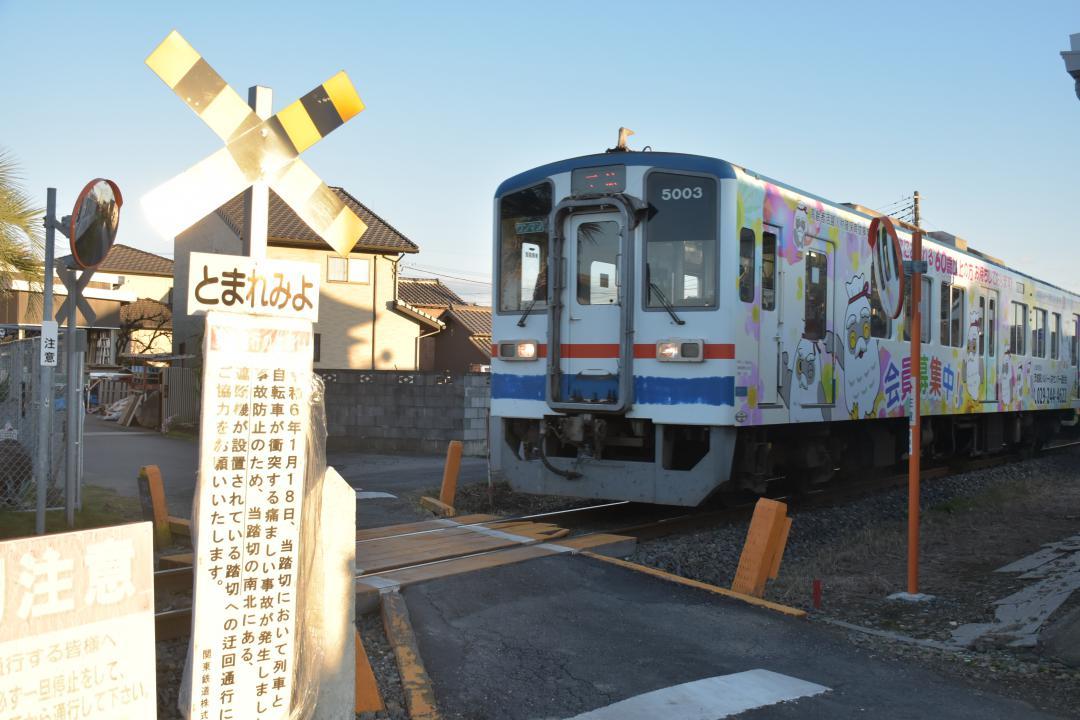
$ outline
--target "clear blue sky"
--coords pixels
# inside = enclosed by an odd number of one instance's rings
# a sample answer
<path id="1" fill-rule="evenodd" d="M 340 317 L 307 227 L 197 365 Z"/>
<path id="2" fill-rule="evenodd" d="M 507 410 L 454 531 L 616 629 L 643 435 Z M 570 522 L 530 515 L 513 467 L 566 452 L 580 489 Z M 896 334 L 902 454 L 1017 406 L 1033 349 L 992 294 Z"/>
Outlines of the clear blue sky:
<path id="1" fill-rule="evenodd" d="M 1076 219 L 1080 205 L 1080 106 L 1059 54 L 1080 30 L 1080 5 L 1075 0 L 967 3 L 933 2 L 561 2 L 181 2 L 0 2 L 0 51 L 3 61 L 0 143 L 20 158 L 28 186 L 44 205 L 45 186 L 56 185 L 65 214 L 83 183 L 96 175 L 115 179 L 126 196 L 119 241 L 168 254 L 172 245 L 154 234 L 141 212 L 138 197 L 221 146 L 209 129 L 142 63 L 151 50 L 174 27 L 242 94 L 255 83 L 274 87 L 276 111 L 343 68 L 360 91 L 368 109 L 306 153 L 308 162 L 328 183 L 343 185 L 422 247 L 410 264 L 487 281 L 490 269 L 491 196 L 499 181 L 529 167 L 610 147 L 620 124 L 636 130 L 632 145 L 721 157 L 830 198 L 879 208 L 919 189 L 927 225 L 966 237 L 972 245 L 1046 280 L 1080 291 Z M 452 283 L 457 288 L 485 296 L 485 285 Z"/>

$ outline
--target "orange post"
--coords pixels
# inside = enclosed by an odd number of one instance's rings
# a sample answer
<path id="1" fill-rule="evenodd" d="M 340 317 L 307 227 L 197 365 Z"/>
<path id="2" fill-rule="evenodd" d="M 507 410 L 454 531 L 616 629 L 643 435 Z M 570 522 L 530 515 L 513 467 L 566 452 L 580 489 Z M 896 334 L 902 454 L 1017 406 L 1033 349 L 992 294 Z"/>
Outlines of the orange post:
<path id="1" fill-rule="evenodd" d="M 356 666 L 355 671 L 355 713 L 374 712 L 380 712 L 384 710 L 384 705 L 370 662 L 358 631 L 355 631 L 355 639 Z"/>
<path id="2" fill-rule="evenodd" d="M 913 596 L 919 594 L 919 546 L 920 512 L 921 408 L 921 314 L 920 309 L 922 272 L 917 272 L 922 256 L 922 232 L 915 229 L 912 240 L 912 251 L 913 271 L 911 276 L 912 286 L 910 295 L 911 309 L 911 366 L 912 404 L 909 422 L 909 483 L 908 522 L 908 593 Z"/>
<path id="3" fill-rule="evenodd" d="M 440 502 L 449 507 L 453 507 L 454 503 L 463 449 L 462 441 L 452 440 L 448 446 L 440 495 Z"/>
<path id="4" fill-rule="evenodd" d="M 154 531 L 154 544 L 157 549 L 172 545 L 172 537 L 171 528 L 160 469 L 155 464 L 141 467 L 139 479 L 140 484 L 145 483 L 151 501 Z"/>
<path id="5" fill-rule="evenodd" d="M 731 588 L 735 592 L 761 598 L 764 594 L 765 587 L 769 577 L 775 577 L 778 572 L 790 525 L 790 519 L 786 517 L 787 504 L 762 497 L 757 502 L 740 559 Z"/>

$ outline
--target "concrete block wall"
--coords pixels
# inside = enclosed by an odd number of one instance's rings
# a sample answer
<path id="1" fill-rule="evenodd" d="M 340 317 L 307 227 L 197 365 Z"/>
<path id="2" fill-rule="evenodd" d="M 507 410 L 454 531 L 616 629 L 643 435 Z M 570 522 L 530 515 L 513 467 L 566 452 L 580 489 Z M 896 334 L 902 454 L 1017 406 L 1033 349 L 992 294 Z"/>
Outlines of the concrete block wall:
<path id="1" fill-rule="evenodd" d="M 377 452 L 402 452 L 444 454 L 449 440 L 463 440 L 465 455 L 482 456 L 487 454 L 487 421 L 490 398 L 490 376 L 484 373 L 449 375 L 443 373 L 351 370 L 317 370 L 326 385 L 326 407 L 328 430 L 328 447 L 332 449 Z"/>

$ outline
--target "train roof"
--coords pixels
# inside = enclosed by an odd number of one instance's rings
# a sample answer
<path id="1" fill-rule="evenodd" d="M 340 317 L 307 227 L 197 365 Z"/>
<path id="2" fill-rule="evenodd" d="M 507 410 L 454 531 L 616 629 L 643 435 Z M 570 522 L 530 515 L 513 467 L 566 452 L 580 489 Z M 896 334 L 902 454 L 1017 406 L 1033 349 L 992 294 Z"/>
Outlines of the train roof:
<path id="1" fill-rule="evenodd" d="M 711 174 L 721 179 L 737 179 L 740 171 L 748 176 L 822 203 L 840 211 L 864 218 L 869 222 L 876 216 L 860 206 L 833 201 L 754 171 L 717 158 L 683 153 L 643 151 L 597 153 L 561 160 L 533 168 L 506 179 L 499 185 L 495 193 L 496 199 L 509 192 L 527 187 L 554 175 L 569 172 L 578 168 L 605 165 L 659 165 L 669 169 Z M 997 258 L 932 237 L 927 234 L 924 240 L 947 248 L 1064 293 L 1075 299 L 1080 299 L 1080 293 L 1065 289 L 1010 267 Z"/>

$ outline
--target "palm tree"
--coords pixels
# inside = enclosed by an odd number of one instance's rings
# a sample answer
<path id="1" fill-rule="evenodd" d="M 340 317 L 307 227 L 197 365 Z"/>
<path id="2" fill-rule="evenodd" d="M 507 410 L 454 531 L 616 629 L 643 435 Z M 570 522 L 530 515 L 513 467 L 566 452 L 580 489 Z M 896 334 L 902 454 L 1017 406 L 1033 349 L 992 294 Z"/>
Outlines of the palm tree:
<path id="1" fill-rule="evenodd" d="M 8 151 L 0 149 L 0 294 L 11 288 L 11 281 L 17 278 L 40 282 L 42 269 L 40 256 L 43 247 L 41 218 L 44 211 L 35 207 L 30 198 L 21 186 L 17 163 Z"/>

